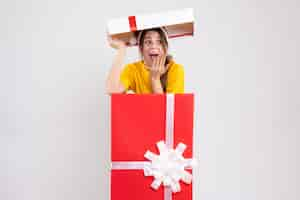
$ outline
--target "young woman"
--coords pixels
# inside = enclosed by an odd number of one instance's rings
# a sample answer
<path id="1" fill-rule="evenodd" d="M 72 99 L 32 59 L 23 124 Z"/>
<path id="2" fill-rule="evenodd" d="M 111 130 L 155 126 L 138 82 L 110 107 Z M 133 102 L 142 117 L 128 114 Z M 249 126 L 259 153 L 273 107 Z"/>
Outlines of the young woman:
<path id="1" fill-rule="evenodd" d="M 117 93 L 123 93 L 131 89 L 135 93 L 139 94 L 160 93 L 184 93 L 184 71 L 183 66 L 176 63 L 168 53 L 168 42 L 166 33 L 163 28 L 155 28 L 141 31 L 139 34 L 138 39 L 139 50 L 141 55 L 141 60 L 137 62 L 132 63 L 122 66 L 126 51 L 126 47 L 125 43 L 119 40 L 113 40 L 109 37 L 109 42 L 110 46 L 116 49 L 117 53 L 113 61 L 113 63 L 107 78 L 106 85 L 106 90 L 108 94 Z"/>

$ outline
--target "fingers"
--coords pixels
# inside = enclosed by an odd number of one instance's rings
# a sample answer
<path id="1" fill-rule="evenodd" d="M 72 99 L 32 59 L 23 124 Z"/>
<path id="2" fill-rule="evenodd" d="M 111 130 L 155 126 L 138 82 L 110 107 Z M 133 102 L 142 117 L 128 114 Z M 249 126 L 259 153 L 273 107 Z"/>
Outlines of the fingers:
<path id="1" fill-rule="evenodd" d="M 125 42 L 119 39 L 113 38 L 110 36 L 109 37 L 108 35 L 107 40 L 110 46 L 116 49 L 120 49 L 126 46 Z"/>
<path id="2" fill-rule="evenodd" d="M 162 64 L 162 68 L 164 74 L 166 70 L 165 62 L 166 64 L 166 55 L 164 55 L 163 57 Z"/>
<path id="3" fill-rule="evenodd" d="M 107 35 L 107 40 L 110 45 L 112 41 L 112 37 L 109 35 Z"/>
<path id="4" fill-rule="evenodd" d="M 156 78 L 159 76 L 158 69 L 158 60 L 159 62 L 158 57 L 154 57 L 153 60 L 151 68 L 149 68 L 150 72 L 151 72 L 151 76 L 153 77 L 157 77 Z"/>
<path id="5" fill-rule="evenodd" d="M 166 57 L 164 56 L 159 56 L 155 58 L 153 64 L 153 72 L 154 70 L 156 74 L 157 72 L 160 76 L 161 75 L 164 73 L 165 69 L 164 62 L 165 64 Z"/>
<path id="6" fill-rule="evenodd" d="M 165 72 L 165 65 L 166 57 L 164 54 L 162 57 L 161 55 L 160 62 L 159 67 L 160 65 L 159 70 L 159 71 L 161 75 Z"/>
<path id="7" fill-rule="evenodd" d="M 161 56 L 159 56 L 158 67 L 158 71 L 159 75 L 161 75 L 163 67 L 162 64 L 163 57 Z"/>
<path id="8" fill-rule="evenodd" d="M 153 61 L 152 71 L 153 70 L 154 72 L 158 72 L 157 71 L 159 67 L 159 57 L 155 57 Z"/>
<path id="9" fill-rule="evenodd" d="M 152 66 L 150 67 L 145 67 L 151 72 L 151 76 L 153 77 L 160 78 L 162 74 L 163 75 L 167 70 L 167 67 L 165 66 L 166 56 L 164 55 L 160 56 L 158 56 L 153 58 Z"/>
<path id="10" fill-rule="evenodd" d="M 113 38 L 109 35 L 107 36 L 107 40 L 110 46 L 114 48 L 116 48 L 114 44 L 115 42 Z"/>

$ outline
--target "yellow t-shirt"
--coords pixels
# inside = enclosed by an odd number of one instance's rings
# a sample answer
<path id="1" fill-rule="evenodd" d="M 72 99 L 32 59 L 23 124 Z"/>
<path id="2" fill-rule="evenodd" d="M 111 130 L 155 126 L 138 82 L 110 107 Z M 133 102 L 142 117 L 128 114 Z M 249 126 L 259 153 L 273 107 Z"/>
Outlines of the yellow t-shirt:
<path id="1" fill-rule="evenodd" d="M 146 69 L 143 61 L 140 61 L 132 63 L 126 65 L 121 74 L 120 78 L 121 82 L 125 88 L 126 91 L 131 90 L 136 93 L 139 94 L 147 94 L 152 93 L 152 90 L 150 78 L 150 70 Z M 170 64 L 169 69 L 167 73 L 166 90 L 167 93 L 184 93 L 184 70 L 182 65 L 178 64 L 173 61 L 170 61 Z"/>

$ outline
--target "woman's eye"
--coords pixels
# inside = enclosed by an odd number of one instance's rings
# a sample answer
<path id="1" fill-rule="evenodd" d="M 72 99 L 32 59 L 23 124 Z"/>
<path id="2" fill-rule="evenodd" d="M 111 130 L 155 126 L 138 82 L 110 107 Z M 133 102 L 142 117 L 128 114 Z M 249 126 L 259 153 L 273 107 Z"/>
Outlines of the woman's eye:
<path id="1" fill-rule="evenodd" d="M 154 40 L 156 41 L 149 40 L 145 40 L 144 43 L 145 45 L 149 46 L 154 43 L 154 44 L 158 44 L 161 45 L 162 44 L 162 40 Z"/>
<path id="2" fill-rule="evenodd" d="M 144 43 L 145 45 L 149 45 L 149 41 L 145 40 Z"/>

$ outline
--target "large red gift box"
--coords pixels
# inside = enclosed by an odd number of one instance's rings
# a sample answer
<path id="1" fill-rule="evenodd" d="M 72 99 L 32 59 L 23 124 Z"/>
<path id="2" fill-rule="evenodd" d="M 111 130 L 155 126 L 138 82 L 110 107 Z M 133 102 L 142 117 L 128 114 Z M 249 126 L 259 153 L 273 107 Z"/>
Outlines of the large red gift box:
<path id="1" fill-rule="evenodd" d="M 162 140 L 171 143 L 170 145 L 175 148 L 178 143 L 184 143 L 187 147 L 183 154 L 183 158 L 192 158 L 193 140 L 193 121 L 194 103 L 193 94 L 178 94 L 174 95 L 156 94 L 139 95 L 133 94 L 113 94 L 111 97 L 111 158 L 112 162 L 111 177 L 111 200 L 171 200 L 192 200 L 192 184 L 186 184 L 180 181 L 181 192 L 166 194 L 166 187 L 162 184 L 156 191 L 150 186 L 154 179 L 152 176 L 144 176 L 144 171 L 140 168 L 131 168 L 113 167 L 120 163 L 140 163 L 148 161 L 144 156 L 147 150 L 159 155 L 156 145 L 157 142 Z M 166 120 L 171 120 L 172 127 L 168 127 Z M 166 135 L 167 130 L 171 130 L 171 134 Z"/>

